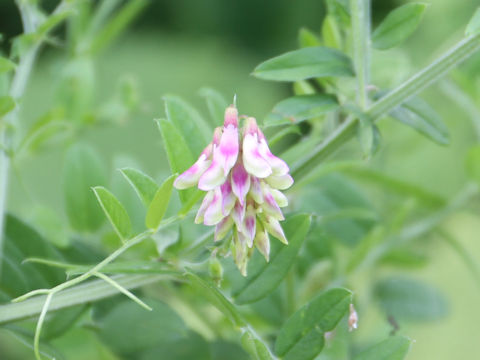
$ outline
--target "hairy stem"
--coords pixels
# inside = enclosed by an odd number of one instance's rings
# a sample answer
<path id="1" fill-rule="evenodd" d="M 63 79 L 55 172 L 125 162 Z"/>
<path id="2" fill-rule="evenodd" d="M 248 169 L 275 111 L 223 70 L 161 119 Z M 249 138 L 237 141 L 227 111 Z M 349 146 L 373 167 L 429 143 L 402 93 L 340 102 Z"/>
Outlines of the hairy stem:
<path id="1" fill-rule="evenodd" d="M 367 87 L 369 83 L 370 61 L 370 0 L 350 0 L 350 8 L 352 16 L 353 55 L 355 71 L 357 80 L 357 94 L 360 107 L 364 110 L 368 107 L 368 100 Z"/>
<path id="2" fill-rule="evenodd" d="M 369 117 L 374 122 L 431 84 L 440 79 L 450 70 L 480 49 L 480 34 L 477 35 L 468 37 L 462 40 L 431 64 L 426 67 L 367 108 L 364 115 Z M 350 117 L 343 123 L 308 155 L 296 163 L 292 167 L 292 175 L 298 180 L 309 173 L 323 160 L 338 149 L 338 148 L 353 137 L 358 120 L 359 119 Z"/>

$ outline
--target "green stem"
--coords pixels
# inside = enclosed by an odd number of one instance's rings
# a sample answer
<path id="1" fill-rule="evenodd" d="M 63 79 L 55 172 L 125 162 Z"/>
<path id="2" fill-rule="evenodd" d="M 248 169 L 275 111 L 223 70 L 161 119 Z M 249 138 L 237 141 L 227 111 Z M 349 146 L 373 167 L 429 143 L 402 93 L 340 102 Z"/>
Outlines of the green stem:
<path id="1" fill-rule="evenodd" d="M 480 49 L 480 34 L 463 39 L 435 61 L 370 106 L 365 113 L 373 121 L 377 120 L 434 82 L 440 79 L 451 69 L 466 59 Z M 336 130 L 321 143 L 308 155 L 296 163 L 292 167 L 292 175 L 298 180 L 309 173 L 319 163 L 335 151 L 354 136 L 358 118 L 348 118 L 345 122 L 340 125 Z"/>
<path id="2" fill-rule="evenodd" d="M 368 107 L 368 100 L 367 87 L 369 83 L 370 61 L 370 0 L 350 0 L 350 6 L 352 21 L 353 55 L 355 70 L 357 81 L 357 89 L 358 101 L 363 111 Z"/>
<path id="3" fill-rule="evenodd" d="M 102 279 L 87 282 L 57 293 L 51 302 L 49 307 L 50 311 L 58 310 L 76 305 L 83 304 L 99 300 L 111 296 L 116 295 L 120 292 Z M 18 303 L 12 303 L 0 306 L 0 325 L 7 323 L 29 318 L 36 316 L 41 312 L 46 300 L 46 296 L 40 296 Z M 118 275 L 111 278 L 124 288 L 130 290 L 154 283 L 160 280 L 175 277 L 171 274 L 166 275 L 160 274 L 136 274 L 132 275 Z"/>
<path id="4" fill-rule="evenodd" d="M 152 229 L 144 232 L 127 241 L 119 248 L 99 263 L 83 274 L 77 277 L 65 282 L 58 285 L 47 291 L 50 292 L 55 292 L 55 293 L 78 284 L 86 280 L 100 272 L 103 267 L 107 265 L 113 261 L 127 250 L 132 247 L 138 244 L 153 233 Z M 13 300 L 13 302 L 18 302 L 23 301 L 27 299 L 32 296 L 37 295 L 39 291 L 44 291 L 44 289 L 39 290 L 35 290 L 19 297 Z"/>

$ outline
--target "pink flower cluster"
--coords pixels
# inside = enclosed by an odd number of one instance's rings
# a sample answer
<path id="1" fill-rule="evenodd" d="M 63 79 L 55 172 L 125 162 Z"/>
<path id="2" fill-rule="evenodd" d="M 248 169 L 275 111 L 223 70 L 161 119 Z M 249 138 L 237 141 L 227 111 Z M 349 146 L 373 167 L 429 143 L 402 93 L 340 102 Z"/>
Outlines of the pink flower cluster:
<path id="1" fill-rule="evenodd" d="M 176 179 L 174 186 L 178 189 L 184 189 L 197 185 L 199 189 L 207 191 L 194 222 L 211 226 L 216 225 L 214 241 L 220 241 L 233 229 L 233 238 L 231 248 L 235 262 L 241 273 L 246 277 L 247 262 L 253 251 L 254 244 L 268 262 L 270 249 L 269 233 L 287 245 L 287 240 L 279 221 L 285 220 L 280 208 L 288 205 L 287 197 L 280 191 L 290 187 L 293 183 L 293 179 L 289 174 L 289 168 L 285 162 L 271 153 L 264 135 L 253 117 L 246 118 L 242 133 L 238 128 L 238 110 L 232 105 L 226 109 L 223 129 L 219 127 L 215 129 L 212 142 L 205 148 L 196 162 Z"/>

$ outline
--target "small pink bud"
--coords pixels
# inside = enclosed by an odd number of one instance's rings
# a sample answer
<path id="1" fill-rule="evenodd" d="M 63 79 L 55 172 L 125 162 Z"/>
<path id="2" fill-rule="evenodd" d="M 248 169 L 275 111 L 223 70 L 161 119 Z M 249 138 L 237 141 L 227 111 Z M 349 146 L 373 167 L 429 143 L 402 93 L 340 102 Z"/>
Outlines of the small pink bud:
<path id="1" fill-rule="evenodd" d="M 358 315 L 355 309 L 353 304 L 350 304 L 349 309 L 349 314 L 348 323 L 349 331 L 353 331 L 353 330 L 357 329 L 358 325 Z"/>
<path id="2" fill-rule="evenodd" d="M 226 110 L 225 112 L 224 123 L 224 127 L 226 127 L 230 125 L 232 125 L 237 128 L 238 126 L 238 111 L 235 107 L 234 105 L 230 105 Z"/>

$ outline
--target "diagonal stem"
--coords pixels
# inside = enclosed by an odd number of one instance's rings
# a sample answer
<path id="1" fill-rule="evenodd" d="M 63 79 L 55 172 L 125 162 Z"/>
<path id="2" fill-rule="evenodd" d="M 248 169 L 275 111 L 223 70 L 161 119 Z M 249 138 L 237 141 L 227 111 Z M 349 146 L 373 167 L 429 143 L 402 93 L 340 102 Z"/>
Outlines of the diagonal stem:
<path id="1" fill-rule="evenodd" d="M 450 70 L 472 55 L 480 49 L 480 34 L 464 38 L 439 58 L 370 106 L 365 113 L 373 122 L 387 114 L 396 107 L 444 76 Z M 306 175 L 311 171 L 323 160 L 334 152 L 342 145 L 353 137 L 358 120 L 357 118 L 350 117 L 343 123 L 308 155 L 296 163 L 292 167 L 292 175 L 298 180 Z"/>

